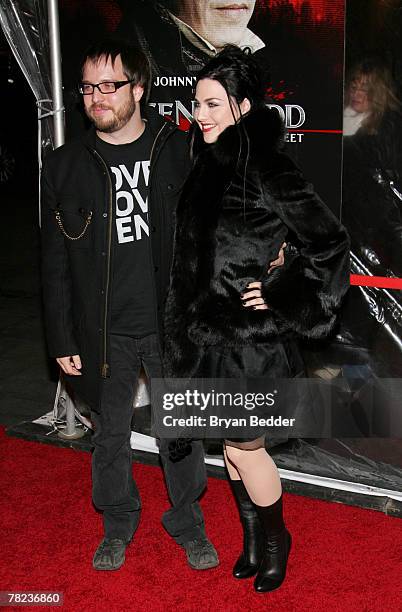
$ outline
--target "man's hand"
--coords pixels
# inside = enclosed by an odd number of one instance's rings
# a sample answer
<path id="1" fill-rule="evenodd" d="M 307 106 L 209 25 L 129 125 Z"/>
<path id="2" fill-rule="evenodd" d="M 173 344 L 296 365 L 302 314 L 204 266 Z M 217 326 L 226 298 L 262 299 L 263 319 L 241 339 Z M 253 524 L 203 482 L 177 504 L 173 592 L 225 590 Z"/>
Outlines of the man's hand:
<path id="1" fill-rule="evenodd" d="M 241 298 L 243 302 L 243 307 L 250 308 L 257 310 L 264 310 L 268 309 L 268 305 L 267 305 L 262 297 L 261 292 L 261 282 L 255 281 L 247 285 L 245 292 L 241 294 Z"/>
<path id="2" fill-rule="evenodd" d="M 277 259 L 273 260 L 270 264 L 268 270 L 268 274 L 275 268 L 284 265 L 285 258 L 284 253 L 284 249 L 286 248 L 287 244 L 288 243 L 284 242 L 281 247 L 279 251 Z"/>
<path id="3" fill-rule="evenodd" d="M 59 365 L 65 374 L 77 376 L 83 374 L 79 371 L 82 367 L 81 360 L 79 355 L 72 355 L 74 356 L 69 356 L 57 358 L 56 360 Z"/>

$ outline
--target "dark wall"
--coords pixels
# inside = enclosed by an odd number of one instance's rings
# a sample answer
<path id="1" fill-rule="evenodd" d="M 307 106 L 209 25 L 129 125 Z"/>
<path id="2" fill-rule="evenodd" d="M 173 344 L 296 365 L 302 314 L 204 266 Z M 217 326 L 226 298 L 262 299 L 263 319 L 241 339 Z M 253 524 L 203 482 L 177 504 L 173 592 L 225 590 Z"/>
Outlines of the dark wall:
<path id="1" fill-rule="evenodd" d="M 346 0 L 346 69 L 352 65 L 361 58 L 368 56 L 377 56 L 384 60 L 391 68 L 395 80 L 402 91 L 402 0 Z"/>

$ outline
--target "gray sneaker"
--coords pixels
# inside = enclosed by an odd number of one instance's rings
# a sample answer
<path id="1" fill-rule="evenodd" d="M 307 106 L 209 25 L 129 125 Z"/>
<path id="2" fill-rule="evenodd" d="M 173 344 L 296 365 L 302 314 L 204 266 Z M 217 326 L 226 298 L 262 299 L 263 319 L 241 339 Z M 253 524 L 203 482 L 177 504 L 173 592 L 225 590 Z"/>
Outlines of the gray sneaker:
<path id="1" fill-rule="evenodd" d="M 183 543 L 182 546 L 185 550 L 187 558 L 188 564 L 194 569 L 200 570 L 213 568 L 219 565 L 219 561 L 217 552 L 212 543 L 208 539 L 204 538 L 202 539 L 196 539 Z"/>
<path id="2" fill-rule="evenodd" d="M 122 540 L 117 538 L 113 539 L 108 539 L 104 538 L 96 550 L 93 559 L 93 567 L 97 570 L 105 570 L 107 571 L 119 569 L 123 564 L 125 560 L 125 552 L 127 544 Z"/>

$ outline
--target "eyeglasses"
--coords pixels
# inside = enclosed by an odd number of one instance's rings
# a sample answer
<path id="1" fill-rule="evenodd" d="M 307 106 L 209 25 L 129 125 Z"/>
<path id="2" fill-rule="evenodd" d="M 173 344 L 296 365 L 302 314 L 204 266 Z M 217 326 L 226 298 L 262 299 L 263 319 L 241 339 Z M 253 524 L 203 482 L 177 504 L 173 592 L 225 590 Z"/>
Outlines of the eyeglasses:
<path id="1" fill-rule="evenodd" d="M 98 88 L 99 92 L 103 94 L 109 94 L 114 93 L 120 88 L 127 84 L 135 82 L 133 78 L 132 80 L 122 81 L 116 81 L 104 82 L 96 84 L 88 83 L 80 83 L 78 87 L 79 93 L 83 95 L 92 95 L 95 88 Z"/>

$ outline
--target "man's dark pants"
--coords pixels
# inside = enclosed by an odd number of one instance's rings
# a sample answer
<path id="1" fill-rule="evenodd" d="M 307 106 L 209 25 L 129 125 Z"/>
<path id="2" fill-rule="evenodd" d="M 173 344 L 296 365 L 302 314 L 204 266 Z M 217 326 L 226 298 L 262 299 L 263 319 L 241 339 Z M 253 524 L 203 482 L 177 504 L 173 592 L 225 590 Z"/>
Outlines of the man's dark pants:
<path id="1" fill-rule="evenodd" d="M 140 339 L 115 335 L 111 335 L 111 377 L 103 380 L 102 398 L 99 413 L 92 412 L 91 416 L 94 424 L 92 467 L 93 501 L 97 509 L 103 511 L 105 538 L 119 538 L 129 542 L 139 523 L 141 507 L 140 495 L 132 475 L 132 454 L 130 442 L 134 395 L 141 367 L 143 366 L 148 378 L 160 378 L 162 374 L 158 337 L 154 334 Z M 172 506 L 162 517 L 162 522 L 166 530 L 179 544 L 205 536 L 203 515 L 198 500 L 206 485 L 206 473 L 202 441 L 192 442 L 192 453 L 177 462 L 172 462 L 169 457 L 168 448 L 169 440 L 160 440 L 160 456 L 164 470 L 167 487 Z"/>

